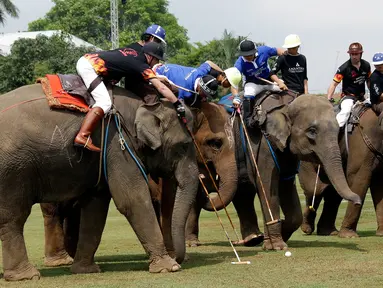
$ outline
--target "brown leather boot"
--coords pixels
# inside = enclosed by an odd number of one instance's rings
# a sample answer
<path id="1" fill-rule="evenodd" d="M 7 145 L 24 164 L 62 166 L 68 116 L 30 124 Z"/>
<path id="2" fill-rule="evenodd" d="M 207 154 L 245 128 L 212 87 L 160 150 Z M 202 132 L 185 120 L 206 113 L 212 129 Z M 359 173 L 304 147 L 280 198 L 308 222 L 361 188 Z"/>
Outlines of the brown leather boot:
<path id="1" fill-rule="evenodd" d="M 100 152 L 102 150 L 101 149 L 92 144 L 92 141 L 90 137 L 91 133 L 93 132 L 97 125 L 99 120 L 103 118 L 104 114 L 103 110 L 99 107 L 95 107 L 90 109 L 84 119 L 81 127 L 74 141 L 74 146 L 84 147 L 92 151 L 96 152 Z"/>

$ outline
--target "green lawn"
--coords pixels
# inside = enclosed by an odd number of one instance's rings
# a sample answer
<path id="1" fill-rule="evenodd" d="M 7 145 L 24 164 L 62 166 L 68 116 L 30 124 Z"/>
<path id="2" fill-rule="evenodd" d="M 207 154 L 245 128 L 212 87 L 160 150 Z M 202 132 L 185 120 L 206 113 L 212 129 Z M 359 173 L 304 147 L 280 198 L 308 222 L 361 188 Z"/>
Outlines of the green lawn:
<path id="1" fill-rule="evenodd" d="M 382 266 L 383 260 L 383 240 L 375 236 L 376 223 L 375 215 L 370 196 L 368 195 L 359 225 L 360 239 L 341 239 L 337 237 L 304 236 L 300 230 L 296 231 L 288 243 L 292 254 L 288 259 L 283 252 L 263 252 L 261 247 L 251 248 L 241 247 L 237 249 L 241 259 L 251 261 L 251 265 L 231 265 L 230 261 L 236 261 L 235 256 L 226 238 L 214 213 L 202 212 L 200 239 L 204 245 L 197 248 L 187 248 L 191 259 L 182 265 L 183 270 L 177 273 L 149 274 L 147 259 L 141 246 L 126 220 L 116 210 L 112 203 L 101 244 L 96 255 L 96 259 L 104 273 L 87 275 L 71 275 L 68 267 L 46 269 L 42 266 L 44 245 L 43 222 L 39 207 L 35 205 L 25 228 L 25 236 L 30 260 L 40 269 L 42 277 L 39 281 L 10 283 L 0 280 L 0 287 L 195 287 L 351 287 L 382 287 L 383 279 Z M 234 235 L 222 210 L 220 214 L 229 233 L 234 241 Z M 231 204 L 228 209 L 239 232 L 238 220 Z M 342 203 L 337 226 L 338 228 L 345 211 L 346 203 Z"/>

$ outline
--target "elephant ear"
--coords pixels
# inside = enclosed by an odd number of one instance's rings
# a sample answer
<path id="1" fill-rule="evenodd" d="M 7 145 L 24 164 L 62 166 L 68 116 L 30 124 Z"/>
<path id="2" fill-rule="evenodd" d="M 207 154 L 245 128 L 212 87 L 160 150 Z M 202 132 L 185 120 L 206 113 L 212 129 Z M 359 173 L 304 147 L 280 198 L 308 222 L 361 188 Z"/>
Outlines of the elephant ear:
<path id="1" fill-rule="evenodd" d="M 267 119 L 265 124 L 264 129 L 266 133 L 266 137 L 281 151 L 282 151 L 286 148 L 287 142 L 291 132 L 291 122 L 288 115 L 285 107 L 281 109 L 277 109 L 268 114 L 267 115 Z"/>
<path id="2" fill-rule="evenodd" d="M 162 145 L 161 140 L 161 123 L 160 119 L 156 115 L 156 110 L 160 109 L 161 103 L 157 103 L 153 105 L 149 105 L 143 104 L 137 109 L 135 123 L 136 130 L 137 134 L 137 138 L 143 142 L 147 146 L 154 150 L 158 149 Z"/>

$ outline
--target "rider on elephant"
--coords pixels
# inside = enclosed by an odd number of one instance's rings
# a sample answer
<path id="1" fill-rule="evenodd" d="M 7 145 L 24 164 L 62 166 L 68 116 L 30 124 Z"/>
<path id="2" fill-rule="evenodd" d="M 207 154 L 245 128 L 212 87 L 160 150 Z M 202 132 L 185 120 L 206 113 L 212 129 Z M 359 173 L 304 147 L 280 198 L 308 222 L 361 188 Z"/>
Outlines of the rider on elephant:
<path id="1" fill-rule="evenodd" d="M 280 71 L 281 71 L 283 83 L 279 78 L 276 82 L 281 85 L 284 83 L 290 91 L 294 92 L 298 95 L 304 94 L 308 94 L 307 62 L 306 57 L 298 52 L 298 50 L 301 44 L 301 41 L 298 35 L 290 34 L 285 38 L 285 42 L 282 47 L 287 49 L 286 53 L 278 57 L 278 58 L 271 72 L 271 75 L 276 75 Z"/>
<path id="2" fill-rule="evenodd" d="M 340 127 L 343 127 L 346 123 L 351 113 L 352 107 L 357 100 L 364 101 L 365 89 L 365 82 L 370 87 L 370 83 L 371 68 L 369 63 L 362 58 L 363 48 L 361 44 L 356 42 L 350 44 L 348 52 L 350 56 L 350 59 L 341 65 L 338 69 L 329 87 L 327 97 L 330 102 L 334 102 L 333 95 L 338 84 L 342 81 L 342 91 L 340 105 L 341 111 L 337 114 L 336 118 Z"/>
<path id="3" fill-rule="evenodd" d="M 372 109 L 379 115 L 383 112 L 383 53 L 379 52 L 381 53 L 376 53 L 373 57 L 373 58 L 372 62 L 375 67 L 375 71 L 371 74 L 370 81 L 370 100 L 372 105 Z"/>
<path id="4" fill-rule="evenodd" d="M 153 68 L 158 77 L 163 79 L 161 80 L 165 82 L 169 81 L 170 85 L 175 84 L 178 89 L 178 98 L 183 100 L 188 106 L 195 106 L 202 102 L 206 101 L 208 97 L 212 97 L 216 94 L 219 84 L 216 78 L 209 73 L 213 70 L 218 71 L 216 68 L 221 69 L 213 63 L 209 61 L 207 61 L 196 68 L 183 66 L 175 64 L 160 64 Z"/>
<path id="5" fill-rule="evenodd" d="M 247 118 L 251 114 L 252 108 L 251 102 L 254 102 L 255 96 L 263 91 L 268 90 L 278 92 L 282 90 L 287 90 L 287 86 L 274 75 L 270 74 L 271 70 L 268 63 L 268 58 L 279 55 L 280 56 L 284 53 L 283 49 L 273 47 L 265 46 L 256 47 L 253 41 L 245 40 L 240 43 L 240 56 L 235 63 L 235 67 L 242 73 L 244 82 L 244 99 L 243 108 L 244 118 Z M 239 107 L 242 101 L 238 94 L 238 89 L 232 87 L 233 103 L 234 107 Z M 278 85 L 274 85 L 267 83 L 271 80 L 279 84 Z M 267 82 L 260 79 L 261 78 L 267 80 Z"/>
<path id="6" fill-rule="evenodd" d="M 161 60 L 163 60 L 164 51 L 161 45 L 154 42 L 150 42 L 144 46 L 141 53 L 129 48 L 123 48 L 107 51 L 102 51 L 86 54 L 78 60 L 76 68 L 79 75 L 80 75 L 88 89 L 91 87 L 91 94 L 95 101 L 95 103 L 86 115 L 81 127 L 74 141 L 74 145 L 87 148 L 92 151 L 100 152 L 100 148 L 93 145 L 90 136 L 96 127 L 99 120 L 103 118 L 109 111 L 112 105 L 109 93 L 103 81 L 110 84 L 115 84 L 124 76 L 138 80 L 131 85 L 142 85 L 142 80 L 148 81 L 166 98 L 173 104 L 177 111 L 179 117 L 185 117 L 185 107 L 169 89 L 157 79 L 156 75 L 151 68 Z"/>

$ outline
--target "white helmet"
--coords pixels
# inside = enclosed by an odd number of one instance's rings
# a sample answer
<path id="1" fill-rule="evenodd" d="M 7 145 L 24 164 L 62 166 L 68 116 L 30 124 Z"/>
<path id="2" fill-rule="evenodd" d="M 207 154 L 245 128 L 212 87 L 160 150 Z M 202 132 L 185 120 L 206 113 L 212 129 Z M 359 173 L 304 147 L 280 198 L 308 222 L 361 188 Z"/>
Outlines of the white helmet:
<path id="1" fill-rule="evenodd" d="M 239 70 L 235 67 L 231 67 L 225 70 L 224 71 L 225 75 L 227 79 L 233 88 L 238 89 L 239 82 L 241 81 L 242 77 L 242 76 Z"/>
<path id="2" fill-rule="evenodd" d="M 291 35 L 286 36 L 284 44 L 282 47 L 288 49 L 288 48 L 292 48 L 297 47 L 301 45 L 301 41 L 298 35 L 294 34 L 289 34 Z"/>

